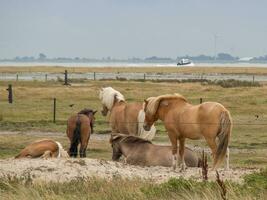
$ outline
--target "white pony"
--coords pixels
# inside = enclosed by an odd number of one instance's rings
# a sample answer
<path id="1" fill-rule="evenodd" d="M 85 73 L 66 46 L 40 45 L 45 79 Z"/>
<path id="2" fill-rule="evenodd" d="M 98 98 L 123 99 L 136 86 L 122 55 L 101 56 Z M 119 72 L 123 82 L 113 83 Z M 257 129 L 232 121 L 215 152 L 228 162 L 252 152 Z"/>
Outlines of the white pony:
<path id="1" fill-rule="evenodd" d="M 102 104 L 103 109 L 101 110 L 103 116 L 106 116 L 108 112 L 110 112 L 109 119 L 110 124 L 113 133 L 120 133 L 130 135 L 136 135 L 140 137 L 151 141 L 155 137 L 156 129 L 153 124 L 149 132 L 144 130 L 143 126 L 145 115 L 143 108 L 143 103 L 126 103 L 124 96 L 120 92 L 115 90 L 111 87 L 105 87 L 100 90 L 99 94 L 99 98 Z"/>

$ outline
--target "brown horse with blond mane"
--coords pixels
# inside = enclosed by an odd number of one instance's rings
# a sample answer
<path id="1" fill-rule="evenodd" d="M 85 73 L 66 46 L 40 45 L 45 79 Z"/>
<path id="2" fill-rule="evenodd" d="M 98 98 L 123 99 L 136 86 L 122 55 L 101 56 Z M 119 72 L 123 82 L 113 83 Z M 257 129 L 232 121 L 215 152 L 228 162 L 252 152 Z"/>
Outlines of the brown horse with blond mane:
<path id="1" fill-rule="evenodd" d="M 151 140 L 155 137 L 156 130 L 153 124 L 150 131 L 145 131 L 143 127 L 144 120 L 145 116 L 143 109 L 143 102 L 136 102 L 128 103 L 120 92 L 116 90 L 111 87 L 100 88 L 102 89 L 99 92 L 99 98 L 102 104 L 103 108 L 101 112 L 104 117 L 109 113 L 109 122 L 113 133 L 120 133 L 128 135 L 136 135 L 145 139 Z"/>
<path id="2" fill-rule="evenodd" d="M 86 151 L 88 143 L 90 136 L 93 132 L 93 126 L 95 119 L 94 115 L 98 111 L 94 111 L 91 109 L 83 109 L 78 113 L 70 116 L 67 122 L 67 130 L 66 132 L 68 137 L 70 141 L 70 147 L 68 152 L 71 158 L 72 157 L 77 157 L 78 153 L 78 146 L 80 142 L 80 148 L 79 153 L 81 158 L 86 156 Z"/>
<path id="3" fill-rule="evenodd" d="M 175 170 L 177 163 L 177 140 L 179 140 L 179 149 L 180 161 L 183 171 L 186 167 L 184 159 L 185 139 L 187 138 L 196 140 L 204 137 L 212 152 L 214 162 L 213 163 L 213 169 L 216 169 L 227 154 L 226 170 L 229 168 L 229 151 L 228 146 L 232 128 L 232 120 L 229 112 L 222 104 L 215 102 L 207 102 L 197 105 L 191 105 L 181 94 L 176 94 L 172 95 L 163 95 L 146 99 L 144 104 L 145 116 L 144 129 L 149 130 L 152 124 L 159 119 L 163 121 L 172 145 L 173 161 L 173 167 Z M 218 145 L 216 142 L 216 138 L 218 138 Z"/>
<path id="4" fill-rule="evenodd" d="M 58 142 L 50 139 L 43 139 L 41 140 L 37 140 L 28 145 L 23 149 L 20 152 L 17 156 L 15 156 L 16 159 L 21 158 L 40 158 L 38 157 L 47 158 L 64 158 L 69 157 L 67 152 L 63 149 L 62 145 Z"/>

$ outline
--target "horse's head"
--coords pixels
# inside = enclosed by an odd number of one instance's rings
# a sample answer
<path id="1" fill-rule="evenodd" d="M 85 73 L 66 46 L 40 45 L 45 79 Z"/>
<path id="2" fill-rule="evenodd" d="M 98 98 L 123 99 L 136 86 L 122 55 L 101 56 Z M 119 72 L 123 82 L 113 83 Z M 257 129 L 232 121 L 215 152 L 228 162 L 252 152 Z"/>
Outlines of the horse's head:
<path id="1" fill-rule="evenodd" d="M 102 104 L 102 108 L 101 112 L 103 116 L 106 116 L 108 112 L 109 111 L 110 111 L 116 102 L 125 101 L 124 96 L 119 92 L 115 90 L 111 87 L 104 87 L 106 88 L 101 88 L 99 92 L 99 98 Z"/>
<path id="2" fill-rule="evenodd" d="M 112 150 L 112 160 L 114 161 L 118 161 L 119 159 L 122 155 L 121 147 L 119 143 L 120 143 L 120 136 L 115 135 L 111 135 L 110 141 L 112 148 L 113 152 Z"/>
<path id="3" fill-rule="evenodd" d="M 109 111 L 107 107 L 104 105 L 102 105 L 102 108 L 101 113 L 103 116 L 107 116 L 108 111 Z"/>
<path id="4" fill-rule="evenodd" d="M 155 115 L 156 114 L 151 114 L 151 112 L 149 112 L 147 107 L 149 102 L 148 100 L 144 100 L 144 103 L 143 108 L 145 113 L 145 117 L 143 127 L 145 131 L 150 131 L 151 127 L 157 119 Z"/>

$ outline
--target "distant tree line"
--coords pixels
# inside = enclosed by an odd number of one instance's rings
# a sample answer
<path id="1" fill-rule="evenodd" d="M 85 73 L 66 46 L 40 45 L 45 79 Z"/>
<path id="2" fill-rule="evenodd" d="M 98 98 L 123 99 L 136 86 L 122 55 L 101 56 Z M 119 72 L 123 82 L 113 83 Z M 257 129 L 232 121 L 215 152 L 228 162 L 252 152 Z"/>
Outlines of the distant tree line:
<path id="1" fill-rule="evenodd" d="M 187 55 L 183 56 L 179 56 L 175 59 L 167 57 L 161 57 L 153 56 L 145 58 L 140 58 L 134 57 L 126 59 L 118 59 L 109 57 L 104 57 L 100 59 L 92 58 L 84 58 L 76 57 L 72 58 L 66 57 L 48 58 L 44 53 L 40 53 L 38 57 L 36 58 L 32 56 L 26 56 L 20 57 L 18 56 L 13 59 L 0 59 L 0 61 L 5 61 L 26 62 L 99 62 L 103 61 L 108 62 L 140 62 L 175 62 L 180 59 L 185 58 L 189 59 L 193 61 L 211 61 L 209 62 L 218 61 L 227 61 L 236 62 L 240 61 L 240 58 L 227 53 L 218 53 L 216 57 L 214 56 L 210 56 L 202 54 L 197 56 L 193 56 Z M 246 61 L 253 62 L 266 62 L 267 60 L 267 55 L 264 56 L 254 57 Z"/>

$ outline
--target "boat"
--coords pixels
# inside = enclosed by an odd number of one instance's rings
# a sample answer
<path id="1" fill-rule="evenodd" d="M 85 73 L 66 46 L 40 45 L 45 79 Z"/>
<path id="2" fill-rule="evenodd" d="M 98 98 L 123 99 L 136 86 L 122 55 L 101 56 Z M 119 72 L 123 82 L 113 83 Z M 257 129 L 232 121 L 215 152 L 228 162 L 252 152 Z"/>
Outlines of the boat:
<path id="1" fill-rule="evenodd" d="M 194 66 L 194 63 L 188 59 L 181 59 L 177 64 L 177 66 Z"/>

